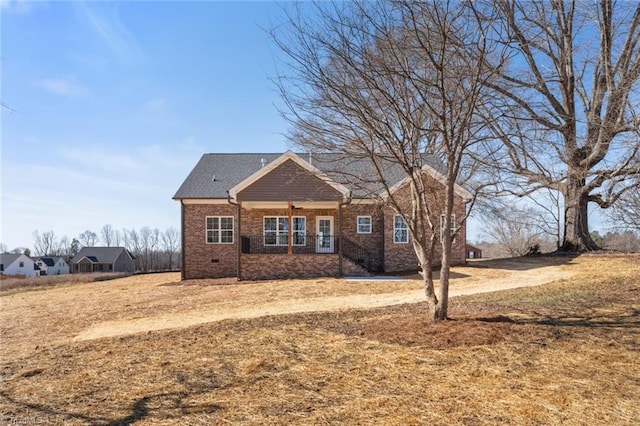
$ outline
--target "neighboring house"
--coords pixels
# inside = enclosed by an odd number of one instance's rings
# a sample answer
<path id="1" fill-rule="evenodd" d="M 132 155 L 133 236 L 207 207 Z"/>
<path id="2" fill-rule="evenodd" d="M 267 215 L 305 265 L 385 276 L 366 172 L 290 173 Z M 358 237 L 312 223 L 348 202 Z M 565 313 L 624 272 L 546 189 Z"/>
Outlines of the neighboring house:
<path id="1" fill-rule="evenodd" d="M 17 275 L 25 276 L 27 278 L 31 278 L 39 275 L 37 268 L 33 260 L 25 254 L 0 254 L 0 275 L 12 276 Z"/>
<path id="2" fill-rule="evenodd" d="M 417 270 L 418 263 L 405 222 L 384 201 L 383 187 L 347 183 L 345 175 L 358 176 L 361 181 L 371 174 L 369 165 L 365 161 L 346 160 L 331 154 L 297 155 L 289 151 L 283 154 L 204 154 L 173 198 L 181 202 L 182 230 L 182 279 L 227 277 L 236 276 L 240 279 L 263 279 L 328 276 L 357 275 L 373 271 L 392 273 Z M 398 166 L 390 165 L 384 171 L 386 183 L 399 198 L 408 199 L 409 189 Z M 439 199 L 431 207 L 439 212 L 444 177 L 431 166 L 423 166 L 423 178 Z M 452 264 L 465 263 L 466 229 L 463 223 L 454 239 L 452 251 Z M 452 226 L 459 227 L 456 218 L 463 218 L 470 193 L 457 186 L 455 194 L 455 206 Z M 436 263 L 440 256 L 440 244 L 437 244 Z M 442 215 L 439 226 L 445 226 Z"/>
<path id="3" fill-rule="evenodd" d="M 35 264 L 39 267 L 40 271 L 40 275 L 53 275 L 70 274 L 70 267 L 68 263 L 61 257 L 42 256 L 34 258 Z"/>
<path id="4" fill-rule="evenodd" d="M 477 259 L 482 258 L 482 250 L 472 245 L 467 243 L 466 245 L 467 259 Z"/>
<path id="5" fill-rule="evenodd" d="M 72 273 L 114 272 L 135 272 L 135 258 L 125 247 L 83 247 L 71 261 Z"/>

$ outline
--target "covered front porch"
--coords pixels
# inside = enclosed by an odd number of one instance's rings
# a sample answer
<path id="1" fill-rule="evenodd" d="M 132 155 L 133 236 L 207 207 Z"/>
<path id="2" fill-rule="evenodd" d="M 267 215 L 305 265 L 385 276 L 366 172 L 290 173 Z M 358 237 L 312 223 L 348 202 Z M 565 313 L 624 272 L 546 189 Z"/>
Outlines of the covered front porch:
<path id="1" fill-rule="evenodd" d="M 244 202 L 238 204 L 239 229 L 240 237 L 238 273 L 239 279 L 257 279 L 357 275 L 367 274 L 372 269 L 372 256 L 367 250 L 344 236 L 342 232 L 342 213 L 345 203 L 337 201 L 326 202 Z"/>

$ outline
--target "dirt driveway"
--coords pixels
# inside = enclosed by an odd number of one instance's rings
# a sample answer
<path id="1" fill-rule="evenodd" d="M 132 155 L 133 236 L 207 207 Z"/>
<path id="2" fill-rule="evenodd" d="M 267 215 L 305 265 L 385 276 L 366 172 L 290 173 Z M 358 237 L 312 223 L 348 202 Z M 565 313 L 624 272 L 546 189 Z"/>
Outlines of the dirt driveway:
<path id="1" fill-rule="evenodd" d="M 194 306 L 193 309 L 181 309 L 176 311 L 134 318 L 130 317 L 96 322 L 84 329 L 74 337 L 75 341 L 126 335 L 157 330 L 181 328 L 229 319 L 253 318 L 263 316 L 295 313 L 369 308 L 424 301 L 424 293 L 420 280 L 410 276 L 405 282 L 362 282 L 356 283 L 335 279 L 324 280 L 324 285 L 338 285 L 348 288 L 352 286 L 354 294 L 343 291 L 319 293 L 315 295 L 299 291 L 290 291 L 283 289 L 279 297 L 277 284 L 268 298 L 258 293 L 251 299 L 252 292 L 255 288 L 251 285 L 235 285 L 233 289 L 243 293 L 239 304 L 234 302 L 234 295 L 238 296 L 237 292 L 233 291 L 216 301 L 216 305 L 209 304 L 205 307 Z M 474 262 L 468 266 L 453 268 L 450 297 L 539 285 L 568 278 L 575 274 L 575 265 L 563 260 L 551 259 L 518 259 L 517 261 L 503 260 L 491 261 L 487 260 Z M 370 288 L 371 292 L 366 291 L 366 285 Z"/>

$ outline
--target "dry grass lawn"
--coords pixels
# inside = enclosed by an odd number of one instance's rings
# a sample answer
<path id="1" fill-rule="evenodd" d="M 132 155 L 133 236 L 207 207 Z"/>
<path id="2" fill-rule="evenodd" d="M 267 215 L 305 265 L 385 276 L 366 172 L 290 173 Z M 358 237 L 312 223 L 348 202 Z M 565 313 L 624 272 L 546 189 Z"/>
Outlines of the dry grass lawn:
<path id="1" fill-rule="evenodd" d="M 194 326 L 79 341 L 73 339 L 97 324 L 219 310 L 255 309 L 263 304 L 317 298 L 403 294 L 420 290 L 418 281 L 356 283 L 333 279 L 239 284 L 218 279 L 179 283 L 177 274 L 130 277 L 114 281 L 65 285 L 0 295 L 1 320 L 0 411 L 5 422 L 112 425 L 141 424 L 426 424 L 576 424 L 636 425 L 640 417 L 640 256 L 589 255 L 573 259 L 541 258 L 503 263 L 480 262 L 458 269 L 452 287 L 462 290 L 510 280 L 527 286 L 552 263 L 560 280 L 547 285 L 453 298 L 450 310 L 451 320 L 437 326 L 424 323 L 422 302 L 369 309 L 348 309 L 226 320 Z"/>

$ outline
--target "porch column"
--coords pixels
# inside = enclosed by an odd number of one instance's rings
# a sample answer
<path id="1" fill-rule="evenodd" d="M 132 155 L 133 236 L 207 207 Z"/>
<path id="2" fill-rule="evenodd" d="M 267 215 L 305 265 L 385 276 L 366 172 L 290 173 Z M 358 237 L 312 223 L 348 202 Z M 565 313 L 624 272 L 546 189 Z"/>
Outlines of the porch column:
<path id="1" fill-rule="evenodd" d="M 237 280 L 240 281 L 242 280 L 241 273 L 241 268 L 242 246 L 241 223 L 242 201 L 238 201 L 237 208 L 237 236 L 236 240 L 237 248 Z"/>
<path id="2" fill-rule="evenodd" d="M 338 255 L 339 253 L 338 262 L 338 272 L 339 276 L 343 276 L 343 270 L 342 247 L 342 219 L 343 221 L 342 214 L 342 204 L 338 202 Z"/>
<path id="3" fill-rule="evenodd" d="M 288 252 L 287 250 L 288 255 L 292 255 L 293 254 L 292 249 L 292 225 L 293 227 L 292 218 L 292 208 L 293 206 L 291 201 L 288 201 Z"/>

